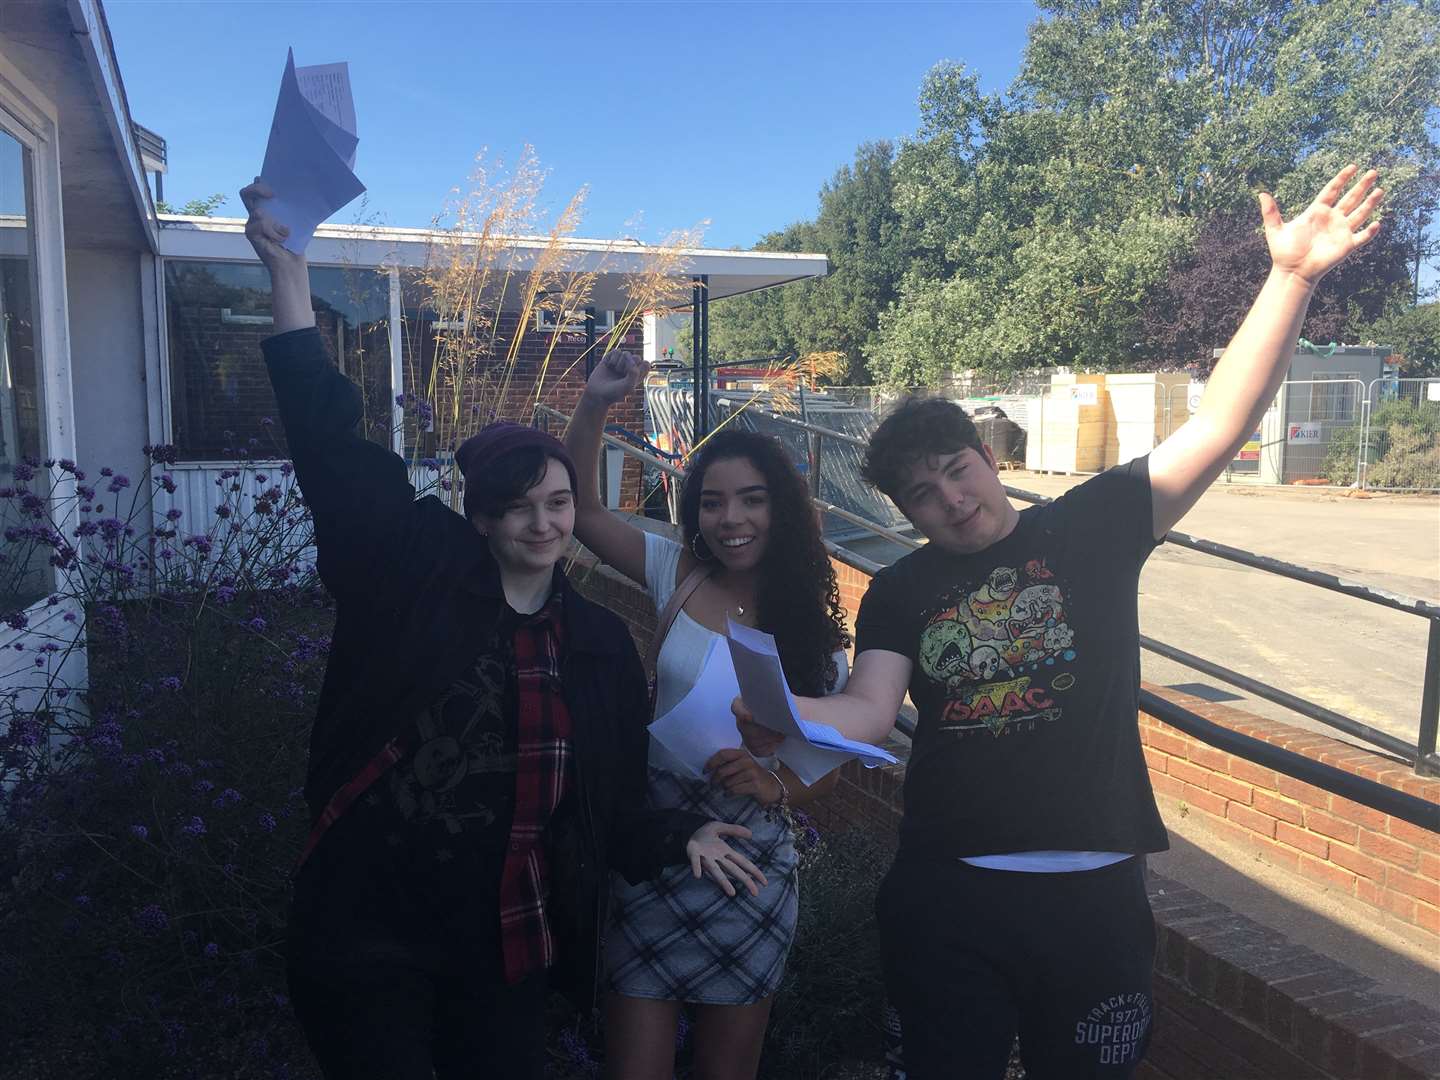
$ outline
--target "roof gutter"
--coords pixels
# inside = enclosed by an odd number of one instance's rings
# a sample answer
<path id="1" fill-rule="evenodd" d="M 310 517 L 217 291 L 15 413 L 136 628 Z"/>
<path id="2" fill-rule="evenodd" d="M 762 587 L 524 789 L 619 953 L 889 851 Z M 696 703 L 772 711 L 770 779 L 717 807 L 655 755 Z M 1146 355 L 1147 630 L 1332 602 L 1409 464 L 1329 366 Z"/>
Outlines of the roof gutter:
<path id="1" fill-rule="evenodd" d="M 79 44 L 91 74 L 112 137 L 123 163 L 123 168 L 151 253 L 159 253 L 159 229 L 156 214 L 133 129 L 133 124 L 114 52 L 113 44 L 99 0 L 66 0 L 75 39 Z"/>

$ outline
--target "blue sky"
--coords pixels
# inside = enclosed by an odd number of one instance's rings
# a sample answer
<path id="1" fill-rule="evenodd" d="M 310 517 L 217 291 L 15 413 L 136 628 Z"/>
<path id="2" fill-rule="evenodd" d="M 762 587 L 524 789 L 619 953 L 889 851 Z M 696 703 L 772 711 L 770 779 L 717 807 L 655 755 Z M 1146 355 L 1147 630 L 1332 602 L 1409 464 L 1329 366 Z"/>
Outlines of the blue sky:
<path id="1" fill-rule="evenodd" d="M 368 213 L 391 225 L 427 225 L 483 147 L 510 161 L 527 141 L 550 172 L 546 197 L 560 205 L 582 184 L 591 186 L 582 236 L 632 235 L 651 242 L 707 218 L 706 246 L 751 246 L 764 234 L 815 214 L 819 188 L 863 141 L 904 136 L 917 125 L 916 96 L 924 72 L 941 60 L 961 61 L 980 72 L 985 89 L 1004 89 L 1015 75 L 1035 6 L 1030 2 L 862 3 L 641 3 L 323 2 L 107 0 L 105 5 L 133 117 L 169 140 L 166 200 L 175 203 L 221 191 L 231 194 L 259 170 L 287 47 L 294 46 L 297 65 L 349 61 L 361 140 L 355 169 L 369 190 Z M 233 194 L 220 214 L 241 213 Z"/>

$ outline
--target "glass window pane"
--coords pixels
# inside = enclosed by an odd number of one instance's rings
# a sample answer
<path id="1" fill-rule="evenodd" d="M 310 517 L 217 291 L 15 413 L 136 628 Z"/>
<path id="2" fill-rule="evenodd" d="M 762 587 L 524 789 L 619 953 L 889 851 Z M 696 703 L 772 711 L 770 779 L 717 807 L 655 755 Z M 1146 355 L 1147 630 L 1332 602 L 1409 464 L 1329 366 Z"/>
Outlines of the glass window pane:
<path id="1" fill-rule="evenodd" d="M 263 423 L 277 414 L 259 343 L 273 334 L 269 274 L 259 265 L 170 259 L 165 265 L 173 438 L 182 461 L 223 460 L 240 453 L 250 457 L 275 458 L 289 455 L 279 425 Z M 364 405 L 363 432 L 366 438 L 386 446 L 390 444 L 392 396 L 388 331 L 389 275 L 369 268 L 311 267 L 312 300 L 318 325 L 329 359 L 362 388 Z"/>
<path id="2" fill-rule="evenodd" d="M 37 286 L 33 221 L 33 168 L 28 149 L 0 128 L 0 485 L 25 487 L 41 496 L 48 494 L 48 469 L 27 467 L 26 462 L 38 463 L 44 452 L 38 334 L 35 325 Z M 0 501 L 0 524 L 4 529 L 0 551 L 0 614 L 20 608 L 51 591 L 52 576 L 47 559 L 50 550 L 15 532 L 35 521 L 24 519 L 16 499 Z"/>

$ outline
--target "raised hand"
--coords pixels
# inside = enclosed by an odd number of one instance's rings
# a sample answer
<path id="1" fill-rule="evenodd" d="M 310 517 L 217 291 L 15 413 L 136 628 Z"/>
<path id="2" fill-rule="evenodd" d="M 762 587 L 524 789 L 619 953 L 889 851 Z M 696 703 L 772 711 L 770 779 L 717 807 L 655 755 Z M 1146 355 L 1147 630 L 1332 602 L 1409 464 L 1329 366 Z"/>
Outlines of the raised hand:
<path id="1" fill-rule="evenodd" d="M 1379 174 L 1373 168 L 1352 184 L 1359 167 L 1350 164 L 1332 179 L 1305 211 L 1287 223 L 1283 219 L 1275 200 L 1265 192 L 1259 196 L 1266 237 L 1274 269 L 1295 275 L 1314 288 L 1324 275 L 1355 250 L 1372 240 L 1380 228 L 1379 220 L 1367 222 L 1383 199 L 1384 189 L 1375 186 Z"/>
<path id="2" fill-rule="evenodd" d="M 585 395 L 607 406 L 618 403 L 631 393 L 650 369 L 650 365 L 631 354 L 620 350 L 613 350 L 606 353 L 602 360 L 594 369 L 587 384 Z"/>
<path id="3" fill-rule="evenodd" d="M 267 204 L 275 192 L 257 176 L 254 182 L 241 190 L 240 197 L 248 212 L 245 233 L 257 255 L 270 273 L 272 284 L 272 311 L 274 318 L 274 332 L 278 334 L 315 325 L 310 296 L 307 261 L 304 254 L 295 254 L 284 247 L 283 243 L 290 230 L 271 216 Z"/>
<path id="4" fill-rule="evenodd" d="M 694 876 L 698 879 L 704 874 L 709 876 L 729 897 L 737 895 L 732 880 L 743 884 L 753 897 L 758 895 L 759 889 L 767 883 L 765 876 L 746 856 L 732 848 L 725 842 L 724 837 L 728 836 L 745 839 L 751 836 L 750 830 L 742 826 L 711 820 L 695 832 L 687 843 L 686 849 Z"/>

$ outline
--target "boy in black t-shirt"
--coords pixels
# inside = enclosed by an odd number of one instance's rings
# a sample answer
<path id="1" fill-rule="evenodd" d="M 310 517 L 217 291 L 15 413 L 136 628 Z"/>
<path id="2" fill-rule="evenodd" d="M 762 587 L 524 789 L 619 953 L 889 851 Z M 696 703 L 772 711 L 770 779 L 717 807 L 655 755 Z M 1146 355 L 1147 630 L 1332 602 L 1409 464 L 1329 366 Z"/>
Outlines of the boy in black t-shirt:
<path id="1" fill-rule="evenodd" d="M 1130 1076 L 1149 1042 L 1154 931 L 1144 887 L 1144 854 L 1169 846 L 1152 796 L 1138 735 L 1138 577 L 1145 558 L 1216 478 L 1257 424 L 1283 379 L 1315 286 L 1322 276 L 1379 230 L 1367 222 L 1382 198 L 1373 170 L 1358 179 L 1353 165 L 1336 176 L 1302 214 L 1286 224 L 1269 195 L 1259 196 L 1273 270 L 1217 366 L 1196 416 L 1148 455 L 1095 477 L 1048 505 L 1016 511 L 1004 493 L 993 456 L 962 409 L 946 400 L 910 400 L 878 427 L 866 456 L 865 477 L 893 499 L 930 543 L 876 575 L 857 615 L 855 665 L 845 691 L 824 699 L 799 699 L 801 714 L 866 742 L 884 740 L 907 690 L 920 716 L 906 776 L 900 851 L 878 897 L 887 990 L 901 1015 L 906 1070 L 912 1080 L 1002 1077 L 1015 1035 L 1031 1079 Z M 734 706 L 748 746 L 757 753 L 773 752 L 774 738 L 738 700 Z"/>

